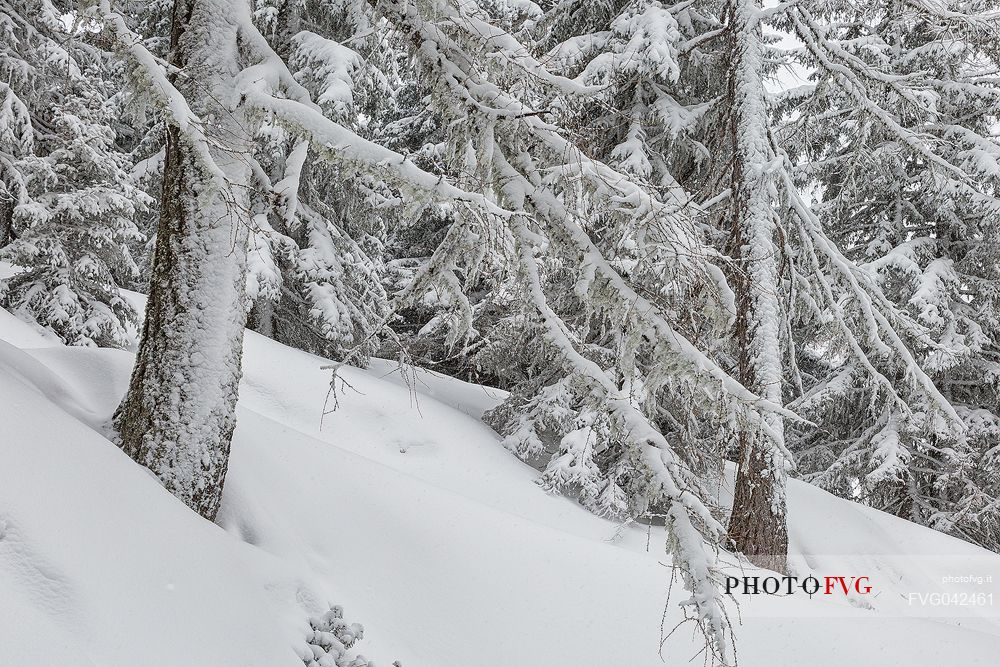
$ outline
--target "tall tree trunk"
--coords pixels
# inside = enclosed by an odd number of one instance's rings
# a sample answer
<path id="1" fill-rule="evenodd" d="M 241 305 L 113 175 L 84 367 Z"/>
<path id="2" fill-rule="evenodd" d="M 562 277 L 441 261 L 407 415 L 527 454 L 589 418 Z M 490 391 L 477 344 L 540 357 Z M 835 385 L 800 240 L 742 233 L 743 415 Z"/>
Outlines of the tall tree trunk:
<path id="1" fill-rule="evenodd" d="M 244 302 L 247 232 L 245 220 L 248 169 L 239 157 L 249 144 L 233 82 L 238 70 L 237 28 L 232 17 L 246 14 L 245 0 L 175 0 L 172 19 L 171 62 L 182 73 L 173 77 L 174 85 L 184 94 L 193 111 L 203 120 L 205 133 L 221 147 L 212 155 L 230 185 L 224 188 L 205 168 L 185 134 L 175 126 L 168 127 L 160 217 L 140 346 L 128 393 L 114 417 L 125 453 L 157 474 L 167 489 L 207 519 L 214 519 L 218 510 L 228 463 L 241 368 L 242 339 L 246 317 Z"/>
<path id="2" fill-rule="evenodd" d="M 740 380 L 745 386 L 775 404 L 782 404 L 781 316 L 778 258 L 782 250 L 776 241 L 777 229 L 768 174 L 764 171 L 769 161 L 766 107 L 762 75 L 762 45 L 755 0 L 732 0 L 728 6 L 730 47 L 729 96 L 733 153 L 731 208 L 731 249 L 739 264 L 733 282 L 737 296 L 736 331 Z M 735 547 L 757 565 L 783 572 L 786 567 L 788 541 L 785 504 L 786 462 L 780 448 L 756 426 L 743 425 L 739 434 L 740 457 L 729 534 Z M 781 416 L 770 412 L 763 417 L 771 432 L 782 438 L 784 428 Z"/>

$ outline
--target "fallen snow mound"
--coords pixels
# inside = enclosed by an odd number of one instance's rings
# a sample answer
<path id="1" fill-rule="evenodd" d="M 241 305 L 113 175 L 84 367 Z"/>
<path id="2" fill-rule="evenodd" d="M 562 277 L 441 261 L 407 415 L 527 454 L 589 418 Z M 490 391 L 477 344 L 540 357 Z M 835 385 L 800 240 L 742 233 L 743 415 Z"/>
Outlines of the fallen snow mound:
<path id="1" fill-rule="evenodd" d="M 380 666 L 429 667 L 630 667 L 700 664 L 698 639 L 684 627 L 661 648 L 661 636 L 678 622 L 679 588 L 667 604 L 670 570 L 661 529 L 618 525 L 592 516 L 567 499 L 546 495 L 533 481 L 537 474 L 499 447 L 496 435 L 476 418 L 503 394 L 424 371 L 404 378 L 389 362 L 375 362 L 369 370 L 347 369 L 337 411 L 323 415 L 329 377 L 323 360 L 248 332 L 239 419 L 222 513 L 216 526 L 189 511 L 107 439 L 106 424 L 126 388 L 132 357 L 128 352 L 63 347 L 0 310 L 0 666 L 100 665 L 277 667 L 301 665 L 309 619 L 338 604 L 367 630 L 357 648 Z M 737 596 L 733 616 L 740 665 L 883 666 L 996 665 L 1000 649 L 1000 627 L 994 607 L 914 611 L 910 594 L 953 591 L 946 579 L 957 574 L 1000 578 L 1000 557 L 896 518 L 846 502 L 797 482 L 789 492 L 792 565 L 796 574 L 869 576 L 874 590 L 868 595 Z M 992 583 L 972 584 L 969 591 L 990 593 Z"/>

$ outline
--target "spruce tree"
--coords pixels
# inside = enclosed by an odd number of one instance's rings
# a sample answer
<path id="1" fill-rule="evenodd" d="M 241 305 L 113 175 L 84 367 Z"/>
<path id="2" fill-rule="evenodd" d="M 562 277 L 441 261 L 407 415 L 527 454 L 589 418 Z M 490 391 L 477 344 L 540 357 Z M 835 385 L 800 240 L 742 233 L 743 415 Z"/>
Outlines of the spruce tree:
<path id="1" fill-rule="evenodd" d="M 774 177 L 768 173 L 772 154 L 768 136 L 769 117 L 765 99 L 763 39 L 756 0 L 732 0 L 725 8 L 728 65 L 727 98 L 728 131 L 731 137 L 730 191 L 725 219 L 730 236 L 727 243 L 734 265 L 730 280 L 736 295 L 736 316 L 734 324 L 734 344 L 739 379 L 744 385 L 778 405 L 783 405 L 784 371 L 786 288 L 780 276 L 783 251 L 779 238 Z M 760 430 L 741 427 L 737 429 L 739 460 L 733 508 L 728 529 L 734 546 L 758 565 L 784 572 L 788 545 L 785 490 L 789 460 L 780 444 L 772 442 Z M 784 424 L 781 415 L 772 413 L 765 416 L 767 428 L 784 439 Z"/>
<path id="2" fill-rule="evenodd" d="M 993 444 L 998 436 L 997 305 L 1000 144 L 995 133 L 1000 88 L 995 81 L 1000 46 L 988 4 L 956 3 L 946 11 L 927 5 L 892 3 L 864 6 L 833 3 L 824 7 L 795 9 L 785 24 L 803 41 L 802 62 L 812 70 L 809 85 L 789 94 L 783 105 L 789 116 L 779 134 L 799 164 L 797 179 L 818 191 L 813 209 L 850 258 L 867 268 L 893 306 L 911 323 L 900 332 L 959 420 L 943 419 L 940 407 L 924 400 L 899 401 L 886 385 L 905 393 L 909 378 L 904 371 L 888 376 L 888 383 L 864 383 L 862 369 L 821 342 L 806 357 L 812 379 L 797 409 L 812 419 L 824 416 L 824 430 L 797 434 L 795 445 L 806 477 L 832 491 L 993 548 L 1000 543 L 995 499 L 1000 488 L 992 471 Z"/>
<path id="3" fill-rule="evenodd" d="M 371 142 L 327 116 L 254 23 L 247 0 L 176 0 L 172 16 L 170 62 L 164 68 L 109 0 L 102 0 L 96 10 L 109 35 L 128 58 L 136 95 L 155 104 L 167 127 L 161 205 L 147 309 L 138 356 L 128 394 L 114 417 L 126 453 L 151 469 L 176 496 L 207 518 L 214 518 L 220 501 L 234 426 L 246 308 L 245 293 L 249 229 L 265 220 L 275 206 L 294 198 L 301 171 L 293 169 L 289 181 L 274 183 L 252 148 L 264 124 L 282 128 L 293 140 L 294 164 L 304 165 L 307 149 L 322 161 L 356 171 L 370 181 L 384 183 L 406 201 L 449 201 L 489 216 L 511 215 L 481 194 L 464 190 L 423 170 L 399 154 Z M 430 270 L 415 283 L 414 292 L 436 279 Z M 364 352 L 365 338 L 344 359 L 349 362 Z M 378 329 L 387 325 L 388 315 L 376 324 Z"/>
<path id="4" fill-rule="evenodd" d="M 119 295 L 119 286 L 133 282 L 139 272 L 129 248 L 142 239 L 135 221 L 151 201 L 131 180 L 131 157 L 121 149 L 112 119 L 120 115 L 113 66 L 90 22 L 49 0 L 0 6 L 0 71 L 5 82 L 0 83 L 0 245 L 0 258 L 17 265 L 18 272 L 0 284 L 0 305 L 53 331 L 68 344 L 127 347 L 137 316 L 131 305 Z"/>
<path id="5" fill-rule="evenodd" d="M 803 52 L 776 50 L 762 35 L 762 23 L 786 30 L 801 8 L 782 5 L 769 9 L 748 5 L 700 3 L 664 7 L 656 2 L 602 4 L 591 8 L 569 0 L 557 4 L 542 22 L 546 59 L 569 70 L 576 82 L 601 86 L 584 94 L 566 84 L 559 108 L 574 111 L 590 151 L 666 192 L 689 192 L 705 237 L 721 253 L 715 261 L 727 277 L 723 285 L 736 292 L 730 330 L 719 333 L 705 327 L 699 341 L 726 368 L 780 405 L 801 406 L 812 385 L 810 377 L 819 339 L 859 370 L 858 378 L 906 409 L 925 409 L 943 423 L 958 425 L 957 413 L 947 404 L 915 351 L 920 344 L 908 336 L 915 329 L 913 319 L 892 304 L 868 269 L 845 257 L 833 239 L 837 226 L 817 216 L 806 200 L 815 183 L 802 175 L 810 165 L 795 165 L 796 145 L 776 131 L 785 115 L 806 93 L 799 89 L 782 94 L 787 104 L 773 104 L 764 86 L 781 65 L 809 63 Z M 713 448 L 738 460 L 738 488 L 729 530 L 738 549 L 766 564 L 780 567 L 783 549 L 783 471 L 794 459 L 783 444 L 786 438 L 818 437 L 831 426 L 809 411 L 813 424 L 768 413 L 769 425 L 722 419 L 715 428 L 722 438 Z M 767 432 L 767 471 L 744 444 Z M 907 379 L 893 386 L 887 376 Z M 830 62 L 850 61 L 837 53 Z M 771 380 L 754 385 L 761 373 Z M 694 422 L 713 423 L 700 414 Z"/>
<path id="6" fill-rule="evenodd" d="M 388 215 L 386 200 L 393 198 L 389 190 L 359 172 L 310 159 L 308 143 L 265 117 L 256 135 L 255 153 L 278 195 L 275 204 L 256 216 L 251 241 L 248 292 L 250 327 L 281 342 L 337 360 L 352 349 L 354 362 L 360 364 L 380 346 L 377 325 L 386 316 L 387 296 L 382 283 L 385 272 L 383 253 Z M 326 116 L 357 132 L 365 132 L 359 117 L 375 115 L 375 107 L 386 97 L 387 77 L 374 57 L 365 58 L 340 43 L 368 30 L 364 15 L 359 16 L 350 3 L 331 5 L 325 2 L 297 0 L 277 3 L 258 2 L 254 16 L 256 24 Z"/>

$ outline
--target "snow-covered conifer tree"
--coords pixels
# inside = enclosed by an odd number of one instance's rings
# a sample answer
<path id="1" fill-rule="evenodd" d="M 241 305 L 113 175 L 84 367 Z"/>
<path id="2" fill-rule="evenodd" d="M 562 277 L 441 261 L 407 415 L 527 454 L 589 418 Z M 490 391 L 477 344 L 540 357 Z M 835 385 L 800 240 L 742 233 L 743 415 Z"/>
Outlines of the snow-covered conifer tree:
<path id="1" fill-rule="evenodd" d="M 695 2 L 668 8 L 657 2 L 628 2 L 586 7 L 570 0 L 559 4 L 542 22 L 548 61 L 568 66 L 581 82 L 602 86 L 596 103 L 585 103 L 574 111 L 595 153 L 664 193 L 682 188 L 703 203 L 693 210 L 708 240 L 730 256 L 715 259 L 725 290 L 732 292 L 730 307 L 713 327 L 708 318 L 699 318 L 700 342 L 732 368 L 734 376 L 774 404 L 783 403 L 783 359 L 787 344 L 787 287 L 778 277 L 783 248 L 779 245 L 776 180 L 766 167 L 772 160 L 764 86 L 766 70 L 757 11 L 753 4 L 730 3 L 720 7 Z M 684 418 L 660 424 L 665 433 L 689 434 L 716 460 L 731 450 L 740 458 L 736 498 L 729 533 L 736 547 L 760 564 L 783 570 L 785 557 L 784 480 L 788 459 L 784 450 L 782 416 L 771 411 L 762 423 L 737 419 L 735 414 L 692 414 L 690 420 L 702 428 L 676 427 Z M 645 290 L 659 290 L 661 278 L 654 273 L 641 276 Z M 659 407 L 669 413 L 669 400 Z M 588 17 L 580 26 L 579 15 Z"/>
<path id="2" fill-rule="evenodd" d="M 512 215 L 479 193 L 469 192 L 424 171 L 399 154 L 370 142 L 327 116 L 256 27 L 248 0 L 179 0 L 172 17 L 171 62 L 163 66 L 108 0 L 102 0 L 97 12 L 120 49 L 128 56 L 137 96 L 151 99 L 163 115 L 168 131 L 159 222 L 146 317 L 130 390 L 114 418 L 126 453 L 153 470 L 172 492 L 209 519 L 217 512 L 228 459 L 240 373 L 241 344 L 246 317 L 245 290 L 250 229 L 264 221 L 276 202 L 292 200 L 299 188 L 272 179 L 255 154 L 252 144 L 265 123 L 280 127 L 295 139 L 291 164 L 301 166 L 309 149 L 320 159 L 387 185 L 420 208 L 427 199 L 450 202 L 485 215 L 505 217 Z M 348 355 L 351 360 L 364 353 L 364 339 Z M 301 172 L 293 165 L 289 177 L 295 182 Z M 413 289 L 432 280 L 433 269 Z"/>
<path id="3" fill-rule="evenodd" d="M 776 180 L 770 172 L 771 152 L 768 136 L 769 118 L 764 89 L 764 45 L 756 0 L 732 0 L 725 8 L 728 66 L 727 129 L 732 141 L 728 209 L 725 218 L 729 254 L 735 261 L 730 280 L 737 297 L 733 347 L 738 365 L 738 377 L 744 385 L 779 405 L 783 404 L 785 334 L 787 330 L 786 288 L 779 274 L 784 249 L 780 247 Z M 758 565 L 784 572 L 788 545 L 785 492 L 787 469 L 791 465 L 782 446 L 748 425 L 738 425 L 739 462 L 729 534 L 735 547 Z M 765 414 L 766 427 L 783 438 L 784 426 L 781 414 Z"/>
<path id="4" fill-rule="evenodd" d="M 558 107 L 599 91 L 599 86 L 553 74 L 482 8 L 439 2 L 426 12 L 400 2 L 377 5 L 400 30 L 409 35 L 426 79 L 436 84 L 435 94 L 461 104 L 437 105 L 449 134 L 452 170 L 487 192 L 505 209 L 522 212 L 501 229 L 473 228 L 471 238 L 460 238 L 454 225 L 448 234 L 461 252 L 445 266 L 458 293 L 463 278 L 476 270 L 484 232 L 524 295 L 524 306 L 505 320 L 511 336 L 530 358 L 529 376 L 489 419 L 524 458 L 548 460 L 542 478 L 547 487 L 571 490 L 597 512 L 631 516 L 650 511 L 666 516 L 678 565 L 698 600 L 692 609 L 716 650 L 724 654 L 727 625 L 713 584 L 715 565 L 702 543 L 720 539 L 721 525 L 708 508 L 703 476 L 696 473 L 699 451 L 685 452 L 676 444 L 693 441 L 689 429 L 703 417 L 707 424 L 736 421 L 780 439 L 761 414 L 782 411 L 779 406 L 753 394 L 721 369 L 696 343 L 714 321 L 724 324 L 734 316 L 733 297 L 720 266 L 724 259 L 703 239 L 697 205 L 677 186 L 658 187 L 590 157 L 561 132 Z M 701 500 L 696 507 L 679 502 L 680 495 Z M 709 451 L 715 446 L 709 436 L 702 447 Z M 684 316 L 693 310 L 702 316 L 696 319 Z"/>
<path id="5" fill-rule="evenodd" d="M 125 347 L 129 341 L 129 325 L 136 323 L 136 313 L 117 288 L 134 280 L 138 271 L 128 246 L 141 238 L 135 223 L 136 215 L 148 206 L 149 198 L 131 182 L 129 156 L 120 149 L 111 119 L 118 116 L 110 56 L 98 46 L 92 26 L 67 13 L 70 9 L 47 1 L 15 3 L 0 8 L 0 73 L 0 173 L 0 257 L 22 269 L 0 285 L 0 303 L 18 314 L 55 332 L 68 344 Z"/>
<path id="6" fill-rule="evenodd" d="M 705 203 L 694 212 L 709 241 L 733 257 L 716 259 L 726 290 L 733 290 L 732 304 L 713 325 L 710 318 L 699 318 L 699 342 L 734 368 L 733 375 L 777 405 L 782 402 L 786 306 L 777 269 L 783 249 L 778 246 L 775 179 L 764 168 L 771 160 L 763 82 L 767 74 L 755 7 L 734 4 L 718 7 L 699 2 L 667 7 L 655 1 L 587 5 L 569 0 L 558 4 L 540 23 L 546 61 L 568 69 L 580 82 L 600 87 L 593 101 L 566 101 L 592 152 L 667 195 L 681 187 Z M 740 456 L 737 498 L 729 530 L 736 547 L 763 565 L 783 569 L 786 538 L 784 524 L 784 479 L 787 462 L 782 445 L 782 418 L 770 412 L 765 425 L 733 419 L 736 415 L 696 413 L 688 406 L 686 415 L 659 423 L 665 434 L 693 444 L 678 449 L 717 461 L 731 449 Z M 639 275 L 644 290 L 661 289 L 660 275 Z M 670 401 L 661 397 L 660 410 L 672 415 Z M 712 476 L 722 474 L 717 462 Z M 696 464 L 699 457 L 687 455 Z"/>
<path id="7" fill-rule="evenodd" d="M 941 419 L 941 411 L 919 399 L 902 404 L 877 383 L 864 382 L 863 369 L 828 343 L 815 345 L 808 357 L 812 381 L 796 409 L 812 419 L 824 414 L 824 430 L 798 434 L 797 445 L 807 477 L 828 489 L 996 549 L 998 542 L 998 480 L 989 472 L 1000 425 L 998 418 L 997 250 L 1000 239 L 1000 144 L 995 133 L 999 100 L 996 5 L 959 3 L 894 3 L 859 6 L 837 2 L 789 11 L 784 24 L 801 40 L 800 61 L 813 72 L 809 85 L 786 94 L 787 121 L 779 136 L 797 158 L 799 183 L 817 187 L 816 213 L 851 258 L 875 275 L 883 292 L 913 323 L 899 332 L 915 352 L 916 362 L 929 374 L 961 421 Z M 893 385 L 905 384 L 905 373 L 888 377 Z"/>
<path id="8" fill-rule="evenodd" d="M 661 188 L 682 187 L 700 206 L 696 218 L 715 247 L 729 256 L 719 262 L 742 306 L 733 309 L 735 329 L 720 336 L 710 333 L 701 339 L 726 367 L 780 405 L 807 391 L 809 369 L 803 370 L 819 330 L 860 369 L 865 381 L 874 384 L 908 409 L 924 406 L 945 423 L 959 422 L 904 340 L 915 323 L 888 300 L 871 274 L 844 257 L 807 203 L 803 182 L 773 131 L 774 116 L 763 83 L 790 55 L 770 48 L 760 29 L 764 21 L 781 27 L 796 7 L 781 5 L 767 10 L 750 5 L 685 3 L 665 9 L 657 3 L 625 3 L 584 8 L 569 0 L 556 6 L 547 36 L 548 59 L 567 64 L 580 82 L 605 84 L 597 98 L 606 105 L 584 105 L 583 122 L 594 116 L 594 109 L 606 109 L 588 145 L 599 155 Z M 763 475 L 747 467 L 754 459 L 741 456 L 740 483 L 730 528 L 738 548 L 751 555 L 784 550 L 768 541 L 780 541 L 783 495 L 780 468 L 791 459 L 781 447 L 784 428 L 771 412 L 768 442 L 776 444 L 769 461 L 777 468 Z M 746 423 L 731 422 L 722 429 L 734 446 L 754 434 Z M 826 424 L 796 426 L 795 433 L 822 433 Z M 583 27 L 572 26 L 572 16 L 590 17 Z M 907 379 L 894 387 L 886 378 L 896 373 Z M 756 219 L 761 236 L 753 236 L 747 225 Z M 762 373 L 771 379 L 760 386 L 754 379 Z M 654 31 L 671 39 L 650 40 Z M 571 106 L 574 96 L 569 93 L 562 105 Z M 753 339 L 766 331 L 768 341 Z"/>
<path id="9" fill-rule="evenodd" d="M 248 303 L 252 305 L 249 326 L 280 341 L 336 359 L 355 349 L 354 363 L 360 363 L 379 346 L 375 328 L 386 314 L 387 298 L 382 282 L 385 269 L 382 254 L 386 224 L 386 200 L 393 197 L 384 187 L 351 170 L 308 159 L 308 144 L 265 118 L 258 133 L 259 161 L 273 182 L 279 199 L 269 212 L 256 215 L 251 243 Z M 386 77 L 376 61 L 340 44 L 368 31 L 365 13 L 358 13 L 356 2 L 311 2 L 257 3 L 255 18 L 263 33 L 272 39 L 277 54 L 282 57 L 328 118 L 334 119 L 357 132 L 364 132 L 360 117 L 373 115 L 372 108 L 386 96 Z"/>

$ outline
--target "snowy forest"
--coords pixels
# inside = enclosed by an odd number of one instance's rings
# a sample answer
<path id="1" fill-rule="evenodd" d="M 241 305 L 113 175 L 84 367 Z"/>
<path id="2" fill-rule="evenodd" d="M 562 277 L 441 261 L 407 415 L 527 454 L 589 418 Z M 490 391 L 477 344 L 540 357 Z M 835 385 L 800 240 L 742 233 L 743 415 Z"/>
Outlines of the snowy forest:
<path id="1" fill-rule="evenodd" d="M 732 588 L 737 576 L 869 576 L 882 602 L 845 586 L 844 621 L 864 623 L 912 612 L 917 560 L 938 585 L 944 575 L 1000 575 L 1000 3 L 997 0 L 0 0 L 0 665 L 308 665 L 317 666 L 994 665 L 1000 652 L 1000 591 L 974 618 L 946 617 L 897 628 L 896 647 L 880 655 L 822 646 L 825 603 L 801 594 L 767 615 L 814 624 L 786 628 L 754 611 L 761 602 Z M 479 552 L 465 541 L 510 523 L 473 512 L 506 512 L 532 524 L 496 544 L 525 559 L 523 568 L 497 569 L 493 602 L 462 603 L 439 584 L 385 595 L 370 582 L 398 571 L 395 559 L 362 569 L 378 548 L 365 546 L 373 533 L 397 559 L 418 559 L 407 582 Z M 185 587 L 114 569 L 211 562 L 230 582 L 203 611 L 140 592 Z M 41 649 L 78 603 L 83 625 L 157 635 L 153 644 L 107 637 Z M 549 632 L 492 619 L 523 614 L 509 588 L 541 596 Z M 469 525 L 435 512 L 439 487 L 461 495 Z M 365 629 L 343 618 L 356 607 L 373 633 L 373 664 L 354 647 Z M 915 636 L 963 631 L 936 653 Z M 379 462 L 403 473 L 396 479 L 351 457 Z M 94 563 L 65 552 L 88 542 Z M 418 615 L 434 627 L 404 629 Z"/>

